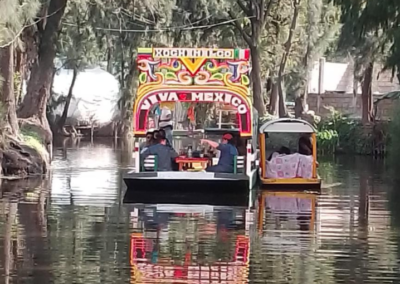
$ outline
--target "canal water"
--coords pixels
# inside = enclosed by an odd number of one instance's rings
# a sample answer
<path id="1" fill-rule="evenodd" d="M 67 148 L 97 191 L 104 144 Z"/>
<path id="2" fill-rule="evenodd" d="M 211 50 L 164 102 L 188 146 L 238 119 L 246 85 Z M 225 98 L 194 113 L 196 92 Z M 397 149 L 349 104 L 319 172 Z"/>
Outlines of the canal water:
<path id="1" fill-rule="evenodd" d="M 361 157 L 320 158 L 320 173 L 325 182 L 321 195 L 269 193 L 255 196 L 253 206 L 212 206 L 202 205 L 182 206 L 163 204 L 124 203 L 123 171 L 129 168 L 130 155 L 109 142 L 82 142 L 64 141 L 64 146 L 55 150 L 52 174 L 48 180 L 36 179 L 11 183 L 3 181 L 1 188 L 0 215 L 0 283 L 193 283 L 382 283 L 400 283 L 400 195 L 383 162 Z"/>

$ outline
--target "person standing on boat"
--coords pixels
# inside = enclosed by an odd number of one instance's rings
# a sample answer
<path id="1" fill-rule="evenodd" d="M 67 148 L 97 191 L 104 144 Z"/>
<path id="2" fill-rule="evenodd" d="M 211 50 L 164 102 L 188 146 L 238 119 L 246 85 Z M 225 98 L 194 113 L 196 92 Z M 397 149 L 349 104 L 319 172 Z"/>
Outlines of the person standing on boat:
<path id="1" fill-rule="evenodd" d="M 233 144 L 233 136 L 228 133 L 223 135 L 221 144 L 210 140 L 202 139 L 200 143 L 207 143 L 212 147 L 220 151 L 220 157 L 217 165 L 209 167 L 207 167 L 206 172 L 230 173 L 234 173 L 234 158 L 239 154 L 236 148 Z"/>
<path id="2" fill-rule="evenodd" d="M 166 137 L 166 132 L 165 130 L 161 128 L 158 132 L 159 133 L 160 133 L 162 137 Z M 166 145 L 170 147 L 172 147 L 172 146 L 169 141 L 170 140 L 166 139 Z"/>
<path id="3" fill-rule="evenodd" d="M 171 110 L 165 107 L 161 110 L 161 113 L 159 121 L 159 129 L 162 130 L 160 129 L 164 130 L 166 135 L 165 136 L 168 141 L 169 144 L 172 145 L 173 133 L 173 127 L 172 114 Z"/>
<path id="4" fill-rule="evenodd" d="M 158 135 L 158 137 L 160 142 L 156 144 L 152 145 L 143 151 L 140 156 L 141 156 L 141 160 L 144 161 L 148 156 L 152 155 L 156 155 L 158 160 L 158 171 L 172 171 L 172 162 L 178 155 L 176 151 L 171 147 L 166 145 L 168 144 L 167 143 L 166 138 L 162 132 L 161 131 Z"/>

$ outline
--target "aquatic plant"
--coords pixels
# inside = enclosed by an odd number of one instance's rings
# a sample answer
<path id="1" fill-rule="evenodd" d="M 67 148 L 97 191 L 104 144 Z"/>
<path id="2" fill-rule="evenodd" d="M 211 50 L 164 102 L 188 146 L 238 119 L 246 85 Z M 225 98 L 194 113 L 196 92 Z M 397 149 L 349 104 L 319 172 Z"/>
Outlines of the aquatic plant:
<path id="1" fill-rule="evenodd" d="M 350 118 L 350 117 L 332 109 L 330 115 L 326 118 L 321 120 L 321 122 L 317 124 L 317 128 L 318 132 L 317 137 L 318 149 L 321 153 L 328 154 L 341 152 L 344 153 L 368 155 L 373 154 L 373 135 L 369 135 L 366 131 L 361 121 Z"/>
<path id="2" fill-rule="evenodd" d="M 336 130 L 328 129 L 324 129 L 317 132 L 317 138 L 318 150 L 323 154 L 330 154 L 335 152 L 338 144 L 338 138 L 339 136 Z"/>

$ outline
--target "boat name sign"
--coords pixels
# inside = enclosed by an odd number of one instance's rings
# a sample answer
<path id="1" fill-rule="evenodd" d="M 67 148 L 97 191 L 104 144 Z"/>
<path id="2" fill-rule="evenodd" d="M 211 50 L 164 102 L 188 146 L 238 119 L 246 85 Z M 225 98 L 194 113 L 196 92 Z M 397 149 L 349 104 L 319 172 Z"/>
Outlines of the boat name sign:
<path id="1" fill-rule="evenodd" d="M 141 104 L 140 110 L 149 110 L 151 107 L 153 105 L 160 102 L 189 101 L 224 103 L 236 107 L 239 114 L 244 114 L 248 112 L 248 107 L 246 103 L 239 97 L 228 93 L 222 92 L 194 92 L 188 93 L 166 92 L 149 95 Z"/>
<path id="2" fill-rule="evenodd" d="M 226 59 L 234 59 L 234 49 L 217 49 L 201 48 L 197 49 L 187 48 L 153 48 L 153 57 L 156 58 L 203 58 Z"/>

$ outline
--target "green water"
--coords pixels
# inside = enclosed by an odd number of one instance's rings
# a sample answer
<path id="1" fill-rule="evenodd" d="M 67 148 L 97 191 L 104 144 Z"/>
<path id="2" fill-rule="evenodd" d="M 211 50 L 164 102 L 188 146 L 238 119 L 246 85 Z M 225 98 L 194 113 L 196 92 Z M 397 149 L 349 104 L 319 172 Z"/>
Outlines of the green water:
<path id="1" fill-rule="evenodd" d="M 67 142 L 64 149 L 56 149 L 51 178 L 47 180 L 39 179 L 14 183 L 3 183 L 0 206 L 0 283 L 222 283 L 381 283 L 400 283 L 400 198 L 382 161 L 374 161 L 370 158 L 346 157 L 320 159 L 320 173 L 327 186 L 316 199 L 314 214 L 287 210 L 293 199 L 286 199 L 278 206 L 266 197 L 262 199 L 256 198 L 253 207 L 171 206 L 156 204 L 123 204 L 124 189 L 122 174 L 129 165 L 130 156 L 111 143 L 80 143 L 79 147 Z M 143 252 L 131 261 L 131 244 Z M 135 235 L 140 241 L 135 244 Z M 260 209 L 263 200 L 265 206 Z"/>

